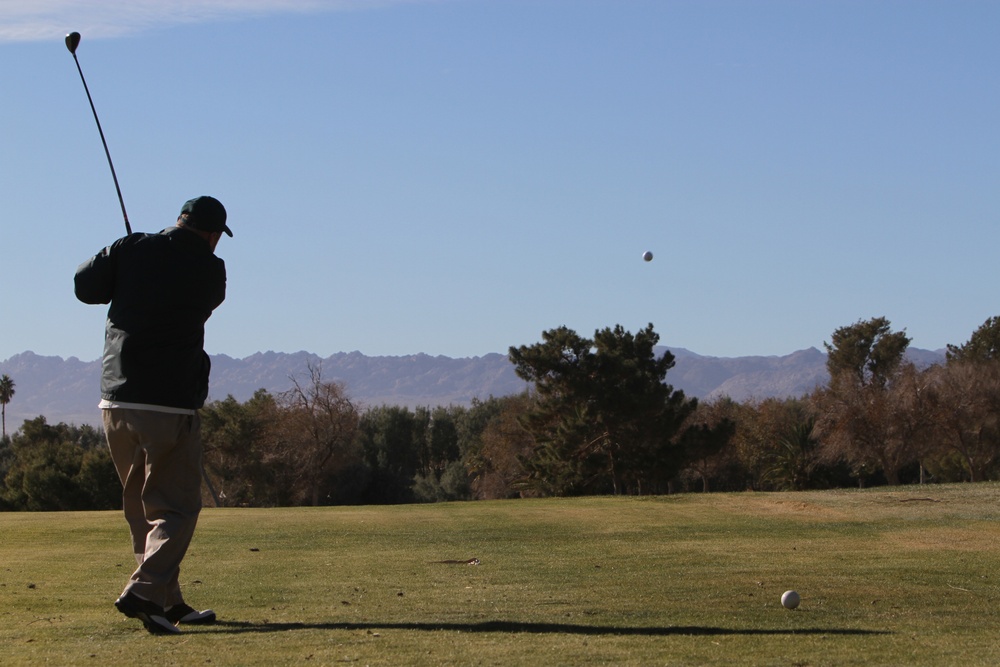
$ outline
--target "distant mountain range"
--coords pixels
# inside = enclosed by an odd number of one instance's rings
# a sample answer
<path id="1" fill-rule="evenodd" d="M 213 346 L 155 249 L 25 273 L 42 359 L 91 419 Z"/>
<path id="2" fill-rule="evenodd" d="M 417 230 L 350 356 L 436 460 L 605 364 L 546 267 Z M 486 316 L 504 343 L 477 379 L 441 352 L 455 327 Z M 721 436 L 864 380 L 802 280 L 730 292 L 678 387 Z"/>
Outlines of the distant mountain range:
<path id="1" fill-rule="evenodd" d="M 223 355 L 212 356 L 211 400 L 221 400 L 230 394 L 242 403 L 263 387 L 274 395 L 292 387 L 292 378 L 308 383 L 310 366 L 321 370 L 323 380 L 344 382 L 350 397 L 364 407 L 390 405 L 411 407 L 426 406 L 468 405 L 473 399 L 505 396 L 523 391 L 528 385 L 517 377 L 506 355 L 488 354 L 480 357 L 460 358 L 423 355 L 367 357 L 359 352 L 339 353 L 326 358 L 306 352 L 288 353 L 265 352 L 238 359 Z M 703 399 L 726 395 L 736 400 L 799 397 L 827 383 L 826 354 L 813 347 L 783 356 L 716 357 L 702 356 L 682 348 L 661 348 L 661 352 L 668 349 L 676 356 L 676 366 L 667 373 L 667 382 L 691 396 Z M 74 357 L 66 359 L 25 352 L 0 362 L 0 374 L 9 375 L 15 381 L 15 395 L 6 410 L 8 434 L 18 430 L 24 420 L 44 415 L 49 423 L 99 424 L 100 360 L 84 362 Z M 907 356 L 923 367 L 944 361 L 944 351 L 910 349 Z"/>

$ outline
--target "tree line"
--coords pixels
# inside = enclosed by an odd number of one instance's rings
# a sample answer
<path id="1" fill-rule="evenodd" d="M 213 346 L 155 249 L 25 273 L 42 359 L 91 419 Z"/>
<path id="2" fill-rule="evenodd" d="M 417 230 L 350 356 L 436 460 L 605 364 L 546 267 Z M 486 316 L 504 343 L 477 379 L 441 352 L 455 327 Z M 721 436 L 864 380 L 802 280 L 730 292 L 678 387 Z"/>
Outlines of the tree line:
<path id="1" fill-rule="evenodd" d="M 826 347 L 830 383 L 798 398 L 733 401 L 726 397 L 702 402 L 673 388 L 666 380 L 675 356 L 654 352 L 659 339 L 651 324 L 634 334 L 616 325 L 586 338 L 565 327 L 543 332 L 541 342 L 508 350 L 515 372 L 533 388 L 523 394 L 474 401 L 470 406 L 426 407 L 358 407 L 341 383 L 324 380 L 321 366 L 309 367 L 290 391 L 274 394 L 262 389 L 244 403 L 228 397 L 202 409 L 206 503 L 227 506 L 273 506 L 401 503 L 587 494 L 650 494 L 728 490 L 797 490 L 890 484 L 1000 479 L 1000 317 L 989 318 L 962 346 L 949 345 L 944 363 L 920 369 L 905 358 L 910 338 L 879 316 L 836 329 Z M 112 509 L 120 507 L 120 486 L 100 431 L 89 426 L 51 425 L 39 416 L 0 441 L 0 510 Z M 13 394 L 13 381 L 4 376 L 4 406 Z"/>

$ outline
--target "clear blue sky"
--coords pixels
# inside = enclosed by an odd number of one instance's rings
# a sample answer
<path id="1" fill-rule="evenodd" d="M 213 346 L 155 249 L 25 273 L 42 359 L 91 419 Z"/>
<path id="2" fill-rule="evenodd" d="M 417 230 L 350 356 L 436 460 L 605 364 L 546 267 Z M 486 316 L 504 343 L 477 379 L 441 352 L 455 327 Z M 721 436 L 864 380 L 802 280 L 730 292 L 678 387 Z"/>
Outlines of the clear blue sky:
<path id="1" fill-rule="evenodd" d="M 207 351 L 241 358 L 259 351 L 476 356 L 539 341 L 543 330 L 565 325 L 584 335 L 617 323 L 634 332 L 652 321 L 664 344 L 714 356 L 778 355 L 823 344 L 837 327 L 883 315 L 924 349 L 964 343 L 987 318 L 997 314 L 1000 192 L 1000 3 L 987 0 L 425 0 L 365 2 L 274 0 L 136 1 L 0 0 L 0 264 L 0 361 L 22 351 L 92 360 L 101 355 L 105 309 L 75 302 L 71 280 L 77 265 L 125 232 L 116 193 L 82 84 L 62 38 L 74 29 L 84 36 L 77 53 L 108 140 L 133 229 L 154 232 L 172 224 L 185 199 L 207 193 L 225 202 L 236 237 L 219 243 L 229 271 L 229 297 L 208 323 Z"/>

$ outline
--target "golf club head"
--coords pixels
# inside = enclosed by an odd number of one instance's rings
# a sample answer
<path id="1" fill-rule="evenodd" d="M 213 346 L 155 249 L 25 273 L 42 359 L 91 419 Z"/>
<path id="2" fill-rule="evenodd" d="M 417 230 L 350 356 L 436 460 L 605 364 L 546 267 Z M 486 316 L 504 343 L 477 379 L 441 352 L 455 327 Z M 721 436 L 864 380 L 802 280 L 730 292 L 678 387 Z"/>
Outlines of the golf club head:
<path id="1" fill-rule="evenodd" d="M 81 38 L 80 33 L 76 32 L 72 32 L 67 34 L 65 38 L 65 43 L 70 53 L 75 55 L 76 50 L 80 42 Z"/>

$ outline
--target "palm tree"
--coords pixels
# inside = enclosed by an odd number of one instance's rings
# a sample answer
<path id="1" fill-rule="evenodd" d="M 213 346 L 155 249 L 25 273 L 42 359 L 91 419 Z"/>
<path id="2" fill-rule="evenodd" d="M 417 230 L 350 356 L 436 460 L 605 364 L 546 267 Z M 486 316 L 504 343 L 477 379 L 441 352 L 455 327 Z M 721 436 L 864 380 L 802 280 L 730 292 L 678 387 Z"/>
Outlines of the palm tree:
<path id="1" fill-rule="evenodd" d="M 0 379 L 0 416 L 2 416 L 2 438 L 6 441 L 6 429 L 5 414 L 6 406 L 11 400 L 15 393 L 14 389 L 15 385 L 13 381 L 8 375 L 4 374 Z"/>

